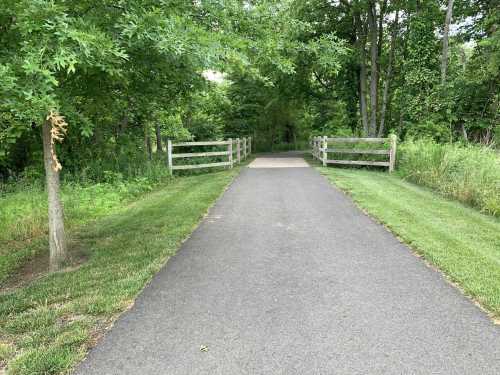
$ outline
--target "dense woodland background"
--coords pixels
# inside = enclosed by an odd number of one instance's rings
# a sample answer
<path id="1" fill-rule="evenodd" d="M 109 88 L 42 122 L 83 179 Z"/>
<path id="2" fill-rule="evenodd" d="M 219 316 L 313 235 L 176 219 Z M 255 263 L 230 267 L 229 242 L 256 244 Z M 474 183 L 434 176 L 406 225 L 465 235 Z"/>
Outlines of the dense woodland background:
<path id="1" fill-rule="evenodd" d="M 322 0 L 241 1 L 237 0 L 105 1 L 3 0 L 0 10 L 0 174 L 3 179 L 24 177 L 43 178 L 41 127 L 52 110 L 63 116 L 67 124 L 67 133 L 57 151 L 64 178 L 81 181 L 98 181 L 140 174 L 148 159 L 161 159 L 166 139 L 214 139 L 252 135 L 258 150 L 275 150 L 305 147 L 310 136 L 318 134 L 383 136 L 395 132 L 401 140 L 427 138 L 442 142 L 499 143 L 500 55 L 499 4 L 492 0 L 414 0 L 410 1 Z"/>
<path id="2" fill-rule="evenodd" d="M 496 317 L 500 317 L 500 28 L 500 2 L 492 0 L 0 0 L 0 374 L 65 374 L 80 361 L 109 324 L 124 310 L 176 250 L 240 169 L 179 173 L 172 177 L 166 165 L 166 141 L 212 140 L 252 136 L 253 151 L 307 150 L 310 138 L 317 135 L 379 137 L 394 134 L 399 138 L 396 173 L 328 167 L 319 169 L 339 187 L 352 194 L 354 200 Z"/>

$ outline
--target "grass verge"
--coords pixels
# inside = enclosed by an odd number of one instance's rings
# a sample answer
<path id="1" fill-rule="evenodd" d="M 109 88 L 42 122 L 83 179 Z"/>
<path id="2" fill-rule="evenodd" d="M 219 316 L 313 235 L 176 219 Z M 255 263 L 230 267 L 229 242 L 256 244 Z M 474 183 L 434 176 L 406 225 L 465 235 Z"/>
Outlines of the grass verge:
<path id="1" fill-rule="evenodd" d="M 500 318 L 500 219 L 483 214 L 458 202 L 448 200 L 433 192 L 403 180 L 395 175 L 367 170 L 318 167 L 321 173 L 325 175 L 331 182 L 350 195 L 359 206 L 387 227 L 420 255 L 441 270 L 469 296 L 490 312 L 494 319 Z"/>
<path id="2" fill-rule="evenodd" d="M 139 199 L 133 203 L 115 210 L 112 214 L 98 219 L 92 223 L 74 229 L 70 234 L 74 244 L 86 252 L 87 261 L 77 269 L 47 275 L 34 281 L 29 285 L 0 294 L 0 374 L 2 365 L 7 367 L 7 374 L 58 374 L 67 372 L 82 358 L 101 332 L 122 312 L 130 306 L 139 292 L 192 231 L 208 209 L 238 172 L 239 168 L 208 174 L 178 178 Z"/>
<path id="3" fill-rule="evenodd" d="M 0 288 L 5 281 L 29 260 L 35 257 L 48 248 L 47 196 L 42 184 L 24 184 L 11 184 L 7 186 L 16 190 L 4 194 L 0 188 L 0 254 Z M 164 185 L 170 181 L 170 176 L 157 181 L 144 177 L 127 180 L 117 180 L 89 185 L 84 185 L 76 183 L 67 183 L 62 186 L 61 196 L 64 204 L 65 226 L 69 231 L 95 219 L 111 214 L 123 205 L 152 190 L 159 185 Z"/>

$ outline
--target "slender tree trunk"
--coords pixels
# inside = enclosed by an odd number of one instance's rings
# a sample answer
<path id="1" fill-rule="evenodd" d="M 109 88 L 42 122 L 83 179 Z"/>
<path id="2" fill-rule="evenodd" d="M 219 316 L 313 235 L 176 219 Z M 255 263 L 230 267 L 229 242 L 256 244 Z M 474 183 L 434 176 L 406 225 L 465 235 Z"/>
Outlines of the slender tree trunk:
<path id="1" fill-rule="evenodd" d="M 449 37 L 449 29 L 452 17 L 453 6 L 454 0 L 448 0 L 448 3 L 446 15 L 444 28 L 443 39 L 442 60 L 441 67 L 441 84 L 445 84 L 447 72 L 448 62 Z"/>
<path id="2" fill-rule="evenodd" d="M 160 126 L 161 125 L 157 124 L 155 126 L 156 138 L 157 150 L 158 156 L 159 154 L 160 156 L 163 151 L 162 146 L 161 131 Z"/>
<path id="3" fill-rule="evenodd" d="M 147 156 L 148 160 L 152 160 L 152 149 L 151 138 L 149 132 L 148 126 L 146 125 L 144 125 L 144 138 L 145 146 L 146 158 Z"/>
<path id="4" fill-rule="evenodd" d="M 357 39 L 356 43 L 359 51 L 360 66 L 359 73 L 359 85 L 360 107 L 360 113 L 362 121 L 363 131 L 363 136 L 368 136 L 369 131 L 368 118 L 366 97 L 367 89 L 367 81 L 366 58 L 366 54 L 365 50 L 366 46 L 366 32 L 364 27 L 363 27 L 360 15 L 358 12 L 355 16 L 355 22 L 357 33 Z"/>
<path id="5" fill-rule="evenodd" d="M 148 159 L 151 160 L 152 160 L 152 145 L 151 138 L 148 134 L 146 141 L 147 139 L 147 145 Z"/>
<path id="6" fill-rule="evenodd" d="M 364 54 L 360 57 L 362 58 L 360 70 L 360 109 L 363 127 L 363 132 L 364 136 L 368 136 L 369 134 L 368 114 L 367 111 L 367 102 L 366 98 L 367 90 L 367 79 L 366 64 L 364 60 Z"/>
<path id="7" fill-rule="evenodd" d="M 462 133 L 463 137 L 466 142 L 468 142 L 468 136 L 466 128 L 465 129 L 465 125 L 463 122 L 461 125 Z"/>
<path id="8" fill-rule="evenodd" d="M 370 97 L 370 113 L 369 136 L 374 137 L 376 133 L 377 125 L 377 113 L 378 107 L 377 103 L 378 97 L 378 44 L 377 36 L 376 7 L 374 1 L 370 1 L 369 4 L 368 15 L 369 31 L 371 52 Z"/>
<path id="9" fill-rule="evenodd" d="M 51 272 L 61 269 L 67 259 L 67 251 L 65 237 L 63 207 L 60 198 L 60 188 L 59 171 L 56 169 L 53 154 L 51 134 L 51 124 L 46 120 L 42 127 L 43 144 L 44 164 L 46 176 L 46 187 L 48 195 L 48 210 L 49 232 L 49 239 L 50 257 L 49 266 Z"/>
<path id="10" fill-rule="evenodd" d="M 387 0 L 384 0 L 381 6 L 381 10 L 378 22 L 378 59 L 380 62 L 380 58 L 383 48 L 383 24 L 384 18 L 387 8 Z M 379 71 L 379 75 L 380 77 L 380 73 Z"/>
<path id="11" fill-rule="evenodd" d="M 392 79 L 393 65 L 397 33 L 399 18 L 399 10 L 397 10 L 396 13 L 392 31 L 391 36 L 390 48 L 388 65 L 387 69 L 386 78 L 384 84 L 382 102 L 382 106 L 380 116 L 380 123 L 378 131 L 378 137 L 382 137 L 385 130 L 385 118 L 388 104 L 389 96 L 389 92 L 390 84 Z"/>
<path id="12" fill-rule="evenodd" d="M 129 123 L 128 115 L 124 115 L 117 127 L 116 136 L 116 150 L 117 154 L 121 154 L 124 135 L 128 127 L 128 121 Z"/>

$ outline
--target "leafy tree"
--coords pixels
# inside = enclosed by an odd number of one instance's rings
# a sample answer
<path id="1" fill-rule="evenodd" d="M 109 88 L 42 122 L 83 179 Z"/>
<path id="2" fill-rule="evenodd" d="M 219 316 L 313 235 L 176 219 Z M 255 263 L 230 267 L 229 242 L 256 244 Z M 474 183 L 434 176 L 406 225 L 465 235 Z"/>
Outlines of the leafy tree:
<path id="1" fill-rule="evenodd" d="M 457 140 L 490 144 L 499 138 L 500 31 L 498 3 L 488 0 L 306 0 L 168 0 L 83 0 L 76 2 L 61 0 L 4 0 L 0 12 L 0 174 L 3 179 L 23 173 L 37 176 L 35 170 L 44 168 L 49 199 L 52 270 L 64 263 L 65 251 L 62 207 L 58 192 L 60 178 L 100 181 L 108 175 L 143 168 L 163 158 L 164 138 L 195 139 L 253 136 L 260 149 L 296 147 L 315 134 L 382 136 L 392 132 L 402 137 L 429 137 L 443 142 Z M 224 74 L 223 82 L 209 82 L 205 76 L 208 69 Z"/>

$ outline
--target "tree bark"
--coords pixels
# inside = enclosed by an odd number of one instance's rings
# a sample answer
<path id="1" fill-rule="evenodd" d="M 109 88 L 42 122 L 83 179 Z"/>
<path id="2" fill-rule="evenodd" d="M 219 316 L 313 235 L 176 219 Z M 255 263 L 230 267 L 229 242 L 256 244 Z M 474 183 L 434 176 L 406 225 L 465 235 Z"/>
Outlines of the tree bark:
<path id="1" fill-rule="evenodd" d="M 359 53 L 359 60 L 360 65 L 359 74 L 359 85 L 360 107 L 360 113 L 362 121 L 363 131 L 363 136 L 368 136 L 369 129 L 366 97 L 367 89 L 366 53 L 365 51 L 366 43 L 366 32 L 365 28 L 362 23 L 359 13 L 355 13 L 355 22 L 357 33 L 357 46 Z"/>
<path id="2" fill-rule="evenodd" d="M 160 126 L 161 125 L 157 124 L 155 126 L 156 137 L 157 151 L 158 155 L 160 155 L 163 151 L 162 146 L 161 131 Z"/>
<path id="3" fill-rule="evenodd" d="M 60 198 L 60 185 L 59 172 L 55 167 L 55 162 L 53 158 L 53 146 L 51 136 L 51 124 L 46 120 L 42 127 L 43 146 L 44 164 L 46 176 L 46 187 L 48 195 L 48 210 L 49 232 L 49 240 L 50 256 L 49 267 L 51 272 L 56 271 L 62 268 L 68 256 L 67 252 L 65 236 L 63 208 Z"/>
<path id="4" fill-rule="evenodd" d="M 368 18 L 370 42 L 371 57 L 370 90 L 370 113 L 369 136 L 374 137 L 376 133 L 377 125 L 377 115 L 378 105 L 377 106 L 378 95 L 378 46 L 376 14 L 376 10 L 375 1 L 369 1 Z"/>
<path id="5" fill-rule="evenodd" d="M 466 128 L 464 123 L 461 124 L 462 135 L 465 141 L 468 142 L 468 136 Z"/>
<path id="6" fill-rule="evenodd" d="M 369 126 L 368 122 L 367 103 L 366 97 L 367 91 L 367 81 L 366 64 L 364 60 L 364 53 L 362 59 L 360 70 L 360 110 L 362 119 L 363 129 L 363 134 L 368 137 L 369 133 Z"/>
<path id="7" fill-rule="evenodd" d="M 445 84 L 447 72 L 448 62 L 449 37 L 449 29 L 452 17 L 453 6 L 454 0 L 448 0 L 448 3 L 446 15 L 444 28 L 443 39 L 442 60 L 441 67 L 441 84 Z"/>
<path id="8" fill-rule="evenodd" d="M 383 24 L 384 18 L 387 8 L 387 0 L 384 0 L 381 6 L 381 10 L 378 22 L 378 61 L 380 61 L 380 57 L 383 49 Z M 379 71 L 379 75 L 380 77 L 380 73 Z"/>
<path id="9" fill-rule="evenodd" d="M 129 120 L 128 115 L 124 115 L 118 124 L 116 128 L 115 145 L 115 147 L 117 154 L 121 154 L 123 146 L 123 141 L 124 135 L 128 127 Z"/>
<path id="10" fill-rule="evenodd" d="M 144 125 L 144 134 L 145 150 L 146 156 L 148 160 L 152 160 L 152 149 L 151 138 L 149 134 L 149 130 L 147 125 Z"/>
<path id="11" fill-rule="evenodd" d="M 396 13 L 392 31 L 391 36 L 390 48 L 388 65 L 387 69 L 386 78 L 384 84 L 382 102 L 382 106 L 380 116 L 380 123 L 378 131 L 378 137 L 382 137 L 385 130 L 385 119 L 387 107 L 388 105 L 390 84 L 392 79 L 393 65 L 397 33 L 399 18 L 399 10 L 397 10 Z"/>

